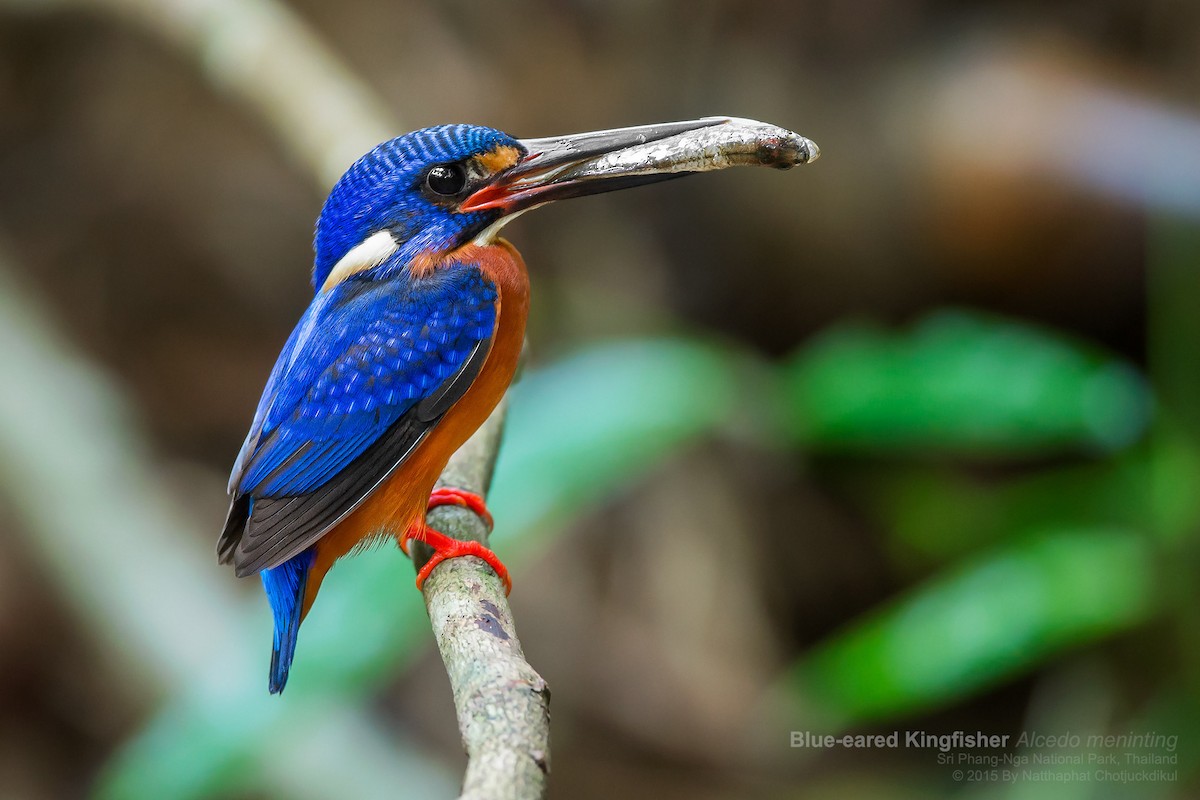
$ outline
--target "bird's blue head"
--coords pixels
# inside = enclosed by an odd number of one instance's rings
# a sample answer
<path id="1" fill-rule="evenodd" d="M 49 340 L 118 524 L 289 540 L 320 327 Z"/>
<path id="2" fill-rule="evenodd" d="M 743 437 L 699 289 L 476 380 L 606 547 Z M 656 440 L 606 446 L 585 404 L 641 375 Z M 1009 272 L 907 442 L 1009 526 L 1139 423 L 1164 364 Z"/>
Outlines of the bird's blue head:
<path id="1" fill-rule="evenodd" d="M 714 117 L 699 120 L 651 125 L 521 141 L 491 128 L 459 124 L 422 129 L 381 144 L 357 161 L 335 185 L 317 222 L 313 284 L 319 292 L 349 280 L 371 279 L 436 266 L 445 254 L 471 242 L 488 243 L 504 221 L 529 208 L 555 200 L 629 187 L 738 164 L 766 164 L 784 168 L 816 158 L 817 150 L 811 142 L 788 131 L 748 120 Z"/>
<path id="2" fill-rule="evenodd" d="M 417 258 L 435 257 L 467 243 L 505 213 L 501 208 L 462 210 L 463 201 L 497 175 L 518 163 L 526 152 L 521 143 L 501 131 L 479 126 L 456 124 L 422 129 L 380 144 L 357 161 L 338 181 L 327 199 L 317 223 L 315 238 L 314 289 L 333 285 L 352 276 L 412 263 Z"/>

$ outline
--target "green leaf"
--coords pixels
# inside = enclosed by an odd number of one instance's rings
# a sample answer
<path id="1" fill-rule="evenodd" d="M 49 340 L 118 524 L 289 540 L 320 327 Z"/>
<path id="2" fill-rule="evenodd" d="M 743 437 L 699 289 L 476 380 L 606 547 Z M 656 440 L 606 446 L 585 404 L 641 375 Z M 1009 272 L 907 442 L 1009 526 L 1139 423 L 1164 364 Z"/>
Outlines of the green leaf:
<path id="1" fill-rule="evenodd" d="M 791 683 L 803 698 L 841 725 L 876 720 L 940 706 L 1017 674 L 1074 645 L 1097 639 L 1132 626 L 1149 616 L 1155 597 L 1155 571 L 1147 538 L 1124 530 L 1081 529 L 1043 534 L 986 555 L 966 565 L 952 575 L 935 578 L 886 609 L 873 614 L 814 649 L 794 670 Z"/>
<path id="2" fill-rule="evenodd" d="M 1145 449 L 1135 449 L 1116 459 L 1094 460 L 1038 471 L 1002 481 L 943 466 L 898 466 L 872 475 L 866 493 L 873 512 L 896 545 L 896 556 L 913 557 L 922 563 L 944 563 L 1008 538 L 1015 532 L 1052 527 L 1143 526 L 1151 519 L 1151 469 Z M 1174 471 L 1170 476 L 1177 479 L 1184 477 Z"/>
<path id="3" fill-rule="evenodd" d="M 833 330 L 801 352 L 788 369 L 787 384 L 792 411 L 792 431 L 810 450 L 927 451 L 972 455 L 1039 454 L 1065 450 L 1108 451 L 1128 445 L 1144 433 L 1151 410 L 1151 395 L 1143 378 L 1123 361 L 1095 353 L 1055 334 L 1034 327 L 961 312 L 944 312 L 934 315 L 906 334 L 893 334 L 861 326 Z"/>

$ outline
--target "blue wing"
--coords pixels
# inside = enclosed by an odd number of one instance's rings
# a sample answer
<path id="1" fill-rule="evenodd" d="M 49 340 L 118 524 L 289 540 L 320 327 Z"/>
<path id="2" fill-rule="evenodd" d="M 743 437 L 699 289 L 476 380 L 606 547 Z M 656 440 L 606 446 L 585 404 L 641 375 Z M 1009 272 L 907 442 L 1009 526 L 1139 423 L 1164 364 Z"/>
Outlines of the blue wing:
<path id="1" fill-rule="evenodd" d="M 471 383 L 486 357 L 496 322 L 497 289 L 475 266 L 462 266 L 417 279 L 402 276 L 388 281 L 348 281 L 316 297 L 288 340 L 274 368 L 231 477 L 232 509 L 217 549 L 223 561 L 234 560 L 239 575 L 273 567 L 307 548 L 371 492 L 414 448 Z"/>

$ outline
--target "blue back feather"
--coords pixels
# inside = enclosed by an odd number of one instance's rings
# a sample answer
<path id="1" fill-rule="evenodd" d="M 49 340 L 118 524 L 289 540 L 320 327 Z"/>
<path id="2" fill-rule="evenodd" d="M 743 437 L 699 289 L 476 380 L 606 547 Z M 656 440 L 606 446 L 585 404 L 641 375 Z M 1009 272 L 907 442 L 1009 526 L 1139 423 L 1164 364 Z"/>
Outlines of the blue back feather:
<path id="1" fill-rule="evenodd" d="M 492 336 L 496 321 L 497 288 L 473 265 L 444 268 L 424 278 L 345 283 L 318 297 L 331 300 L 312 304 L 285 347 L 268 382 L 251 433 L 235 471 L 235 489 L 248 494 L 284 496 L 311 492 L 353 461 L 409 409 L 462 367 L 474 345 Z"/>

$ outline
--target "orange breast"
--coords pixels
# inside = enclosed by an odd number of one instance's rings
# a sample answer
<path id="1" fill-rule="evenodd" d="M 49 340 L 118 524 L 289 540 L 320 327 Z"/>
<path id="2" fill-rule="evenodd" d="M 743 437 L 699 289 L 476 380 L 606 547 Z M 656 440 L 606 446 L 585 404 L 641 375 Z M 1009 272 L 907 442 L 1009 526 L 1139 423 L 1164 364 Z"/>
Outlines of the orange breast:
<path id="1" fill-rule="evenodd" d="M 489 246 L 469 245 L 450 254 L 449 259 L 477 264 L 498 287 L 497 326 L 491 350 L 480 373 L 462 398 L 452 407 L 411 456 L 354 511 L 317 542 L 315 559 L 309 578 L 302 612 L 307 613 L 325 574 L 334 562 L 365 540 L 379 536 L 397 537 L 415 523 L 423 523 L 429 495 L 452 454 L 482 425 L 502 397 L 513 378 L 522 347 L 529 304 L 529 283 L 525 266 L 519 254 L 507 241 L 501 239 Z"/>

